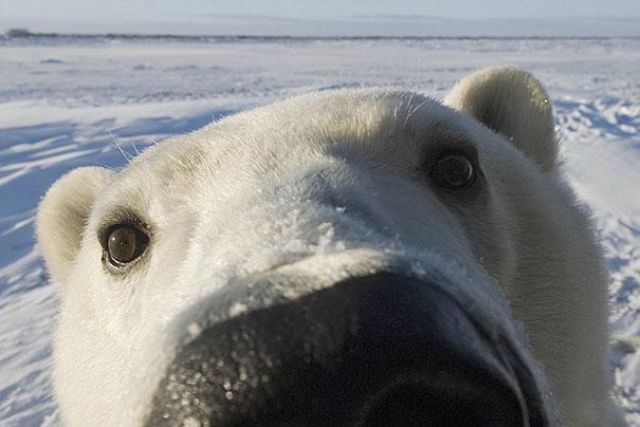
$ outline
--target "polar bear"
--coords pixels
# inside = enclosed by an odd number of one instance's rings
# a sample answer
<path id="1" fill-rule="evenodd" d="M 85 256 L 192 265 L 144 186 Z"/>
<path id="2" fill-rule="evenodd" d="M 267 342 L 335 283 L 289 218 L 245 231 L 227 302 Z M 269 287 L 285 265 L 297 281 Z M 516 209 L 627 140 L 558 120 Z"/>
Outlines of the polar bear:
<path id="1" fill-rule="evenodd" d="M 62 302 L 54 345 L 54 385 L 62 416 L 69 426 L 210 425 L 543 425 L 598 426 L 611 424 L 614 416 L 608 403 L 606 278 L 602 259 L 589 219 L 560 174 L 551 104 L 541 84 L 527 72 L 509 68 L 481 69 L 458 83 L 441 103 L 418 94 L 394 89 L 339 90 L 309 94 L 238 114 L 150 148 L 120 172 L 94 167 L 77 169 L 57 181 L 42 200 L 37 215 L 37 239 Z"/>

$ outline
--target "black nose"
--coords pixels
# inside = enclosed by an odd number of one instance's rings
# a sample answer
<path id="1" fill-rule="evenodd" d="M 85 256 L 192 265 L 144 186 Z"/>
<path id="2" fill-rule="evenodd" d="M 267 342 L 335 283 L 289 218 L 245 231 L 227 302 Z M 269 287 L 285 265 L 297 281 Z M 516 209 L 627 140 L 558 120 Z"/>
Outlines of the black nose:
<path id="1" fill-rule="evenodd" d="M 426 281 L 390 273 L 378 273 L 367 277 L 352 278 L 292 301 L 245 313 L 213 325 L 179 351 L 156 392 L 147 426 L 179 425 L 224 426 L 247 425 L 356 425 L 507 426 L 540 425 L 528 414 L 520 391 L 488 357 L 493 351 L 491 342 L 453 298 L 440 288 Z"/>

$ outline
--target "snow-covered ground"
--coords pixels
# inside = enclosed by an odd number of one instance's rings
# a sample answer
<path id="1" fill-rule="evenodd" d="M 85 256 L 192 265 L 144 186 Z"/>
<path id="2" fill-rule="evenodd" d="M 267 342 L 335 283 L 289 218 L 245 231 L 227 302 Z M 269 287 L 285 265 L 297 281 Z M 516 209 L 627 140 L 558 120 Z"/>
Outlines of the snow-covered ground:
<path id="1" fill-rule="evenodd" d="M 285 39 L 189 40 L 60 39 L 0 40 L 0 426 L 58 425 L 59 419 L 51 395 L 50 372 L 51 338 L 57 306 L 56 291 L 50 286 L 33 235 L 34 214 L 39 199 L 56 178 L 79 165 L 98 165 L 119 168 L 148 145 L 172 135 L 186 133 L 220 117 L 297 93 L 341 87 L 384 85 L 402 86 L 440 98 L 456 80 L 474 69 L 490 65 L 516 65 L 534 72 L 547 86 L 554 102 L 566 173 L 583 200 L 591 207 L 600 231 L 610 271 L 612 349 L 610 359 L 615 371 L 615 394 L 632 425 L 640 425 L 640 197 L 640 39 L 544 40 L 420 40 L 416 39 L 368 40 L 289 40 Z"/>

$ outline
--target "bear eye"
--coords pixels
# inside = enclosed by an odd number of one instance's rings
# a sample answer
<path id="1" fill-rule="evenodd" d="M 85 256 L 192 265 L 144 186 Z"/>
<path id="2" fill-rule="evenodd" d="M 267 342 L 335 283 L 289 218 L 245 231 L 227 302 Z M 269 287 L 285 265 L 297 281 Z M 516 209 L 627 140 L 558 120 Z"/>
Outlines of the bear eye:
<path id="1" fill-rule="evenodd" d="M 467 188 L 472 185 L 476 178 L 476 168 L 473 161 L 465 154 L 460 152 L 445 152 L 436 159 L 431 172 L 431 177 L 437 185 L 449 189 L 460 189 Z"/>
<path id="2" fill-rule="evenodd" d="M 112 266 L 118 267 L 122 267 L 130 263 L 140 257 L 148 245 L 149 239 L 147 235 L 137 227 L 131 224 L 118 224 L 111 227 L 107 233 L 106 246 L 107 259 Z"/>

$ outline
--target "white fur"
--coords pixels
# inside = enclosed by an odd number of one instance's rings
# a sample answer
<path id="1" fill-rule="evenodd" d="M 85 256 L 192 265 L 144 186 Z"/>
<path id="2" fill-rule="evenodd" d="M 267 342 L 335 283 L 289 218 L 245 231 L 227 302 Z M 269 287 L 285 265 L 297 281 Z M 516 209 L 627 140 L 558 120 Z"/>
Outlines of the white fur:
<path id="1" fill-rule="evenodd" d="M 606 349 L 606 303 L 605 270 L 588 218 L 556 171 L 556 146 L 552 129 L 551 107 L 542 86 L 530 75 L 513 69 L 490 69 L 469 77 L 453 89 L 445 102 L 471 117 L 413 93 L 389 90 L 350 90 L 311 94 L 233 116 L 198 131 L 154 146 L 116 176 L 91 168 L 62 178 L 47 194 L 38 213 L 38 238 L 54 281 L 62 291 L 62 305 L 55 343 L 55 389 L 65 419 L 70 425 L 139 425 L 148 409 L 153 390 L 186 331 L 198 331 L 199 307 L 224 287 L 268 271 L 316 277 L 321 287 L 341 278 L 404 261 L 415 274 L 430 268 L 461 279 L 451 292 L 475 306 L 493 323 L 512 322 L 503 294 L 515 318 L 521 320 L 535 356 L 541 362 L 556 395 L 564 424 L 574 426 L 608 424 L 608 376 L 604 361 Z M 486 184 L 483 194 L 470 200 L 439 191 L 418 172 L 426 155 L 461 138 L 476 147 Z M 126 275 L 115 277 L 103 268 L 97 230 L 124 209 L 141 217 L 151 228 L 151 244 L 143 260 Z M 296 298 L 310 290 L 283 286 L 278 297 Z M 233 316 L 252 307 L 238 306 L 222 316 Z M 257 306 L 269 305 L 269 300 L 259 300 Z"/>
<path id="2" fill-rule="evenodd" d="M 553 171 L 556 165 L 557 145 L 555 138 L 551 102 L 541 83 L 531 75 L 515 68 L 488 68 L 470 75 L 457 84 L 445 99 L 444 103 L 477 119 L 493 130 L 507 137 L 515 146 L 547 172 Z"/>

